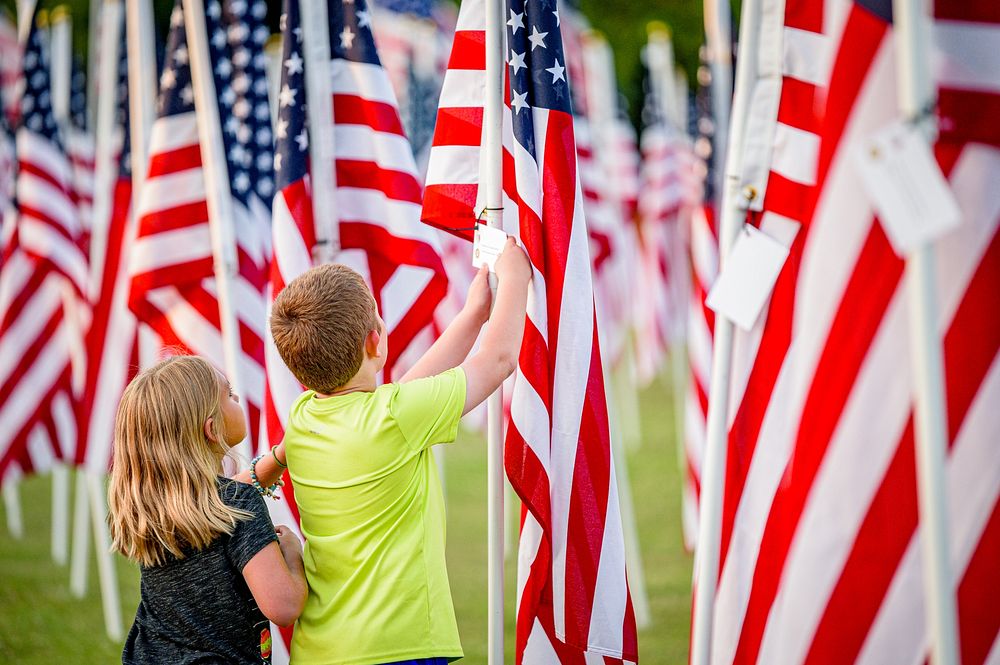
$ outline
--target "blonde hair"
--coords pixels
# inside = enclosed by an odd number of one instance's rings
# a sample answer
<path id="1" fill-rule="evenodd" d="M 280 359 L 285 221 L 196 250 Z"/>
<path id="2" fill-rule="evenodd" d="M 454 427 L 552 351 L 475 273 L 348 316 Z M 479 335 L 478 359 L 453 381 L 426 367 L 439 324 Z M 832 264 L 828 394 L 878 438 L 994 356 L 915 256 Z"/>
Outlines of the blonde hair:
<path id="1" fill-rule="evenodd" d="M 270 329 L 280 355 L 297 379 L 308 388 L 323 393 L 331 393 L 348 382 L 360 370 L 364 357 L 364 346 L 367 335 L 378 328 L 376 306 L 367 285 L 359 274 L 347 266 L 336 264 L 325 264 L 311 269 L 290 282 L 278 295 L 272 307 Z"/>
<path id="2" fill-rule="evenodd" d="M 125 389 L 116 415 L 113 462 L 109 490 L 109 521 L 113 549 L 146 567 L 164 564 L 170 556 L 182 559 L 187 552 L 201 550 L 222 534 L 232 534 L 238 521 L 252 517 L 250 513 L 227 506 L 219 495 L 216 482 L 228 447 L 224 444 L 219 374 L 207 361 L 193 356 L 177 356 L 165 360 L 139 374 Z M 206 437 L 203 425 L 211 418 L 215 442 Z"/>

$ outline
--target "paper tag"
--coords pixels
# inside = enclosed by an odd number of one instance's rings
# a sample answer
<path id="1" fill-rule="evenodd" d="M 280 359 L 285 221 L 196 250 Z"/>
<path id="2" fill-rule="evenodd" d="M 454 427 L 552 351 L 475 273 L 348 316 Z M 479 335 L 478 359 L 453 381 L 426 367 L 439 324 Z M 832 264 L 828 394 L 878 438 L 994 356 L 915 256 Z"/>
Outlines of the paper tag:
<path id="1" fill-rule="evenodd" d="M 854 154 L 864 186 L 877 212 L 882 226 L 896 253 L 905 256 L 940 237 L 959 224 L 961 215 L 958 205 L 926 142 L 917 127 L 898 122 L 855 144 Z"/>
<path id="2" fill-rule="evenodd" d="M 496 261 L 506 245 L 508 236 L 502 229 L 491 227 L 477 222 L 474 235 L 473 256 L 472 265 L 477 268 L 481 267 L 485 262 L 491 272 L 494 271 Z"/>
<path id="3" fill-rule="evenodd" d="M 725 261 L 723 269 L 713 285 L 706 300 L 706 304 L 710 309 L 727 318 L 743 330 L 751 331 L 771 293 L 789 252 L 788 248 L 753 226 L 745 224 Z"/>

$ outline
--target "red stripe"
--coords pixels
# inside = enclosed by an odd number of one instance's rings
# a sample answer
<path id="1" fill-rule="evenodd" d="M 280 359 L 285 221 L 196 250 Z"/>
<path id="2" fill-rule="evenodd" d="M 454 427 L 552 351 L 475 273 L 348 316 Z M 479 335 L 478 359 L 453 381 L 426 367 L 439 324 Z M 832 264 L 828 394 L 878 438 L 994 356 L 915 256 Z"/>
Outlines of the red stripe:
<path id="1" fill-rule="evenodd" d="M 784 25 L 790 27 L 817 33 L 823 33 L 823 24 L 824 2 L 815 0 L 788 0 L 785 4 L 785 16 Z"/>
<path id="2" fill-rule="evenodd" d="M 396 107 L 391 104 L 366 99 L 359 96 L 343 94 L 333 94 L 334 122 L 338 125 L 364 125 L 377 131 L 395 134 L 401 136 L 405 136 L 402 124 Z"/>
<path id="3" fill-rule="evenodd" d="M 782 80 L 781 95 L 777 117 L 778 122 L 794 127 L 807 132 L 816 133 L 819 129 L 820 110 L 816 86 L 810 83 L 786 76 Z"/>
<path id="4" fill-rule="evenodd" d="M 959 3 L 952 0 L 935 0 L 934 5 L 934 18 L 941 20 L 950 20 L 992 24 L 1000 24 L 1000 14 L 995 0 L 963 0 Z"/>
<path id="5" fill-rule="evenodd" d="M 459 236 L 471 241 L 473 233 L 470 228 L 475 224 L 476 218 L 474 207 L 478 190 L 478 185 L 445 184 L 447 185 L 429 185 L 424 190 L 421 218 L 423 222 Z"/>
<path id="6" fill-rule="evenodd" d="M 389 199 L 399 201 L 420 204 L 422 192 L 420 184 L 412 173 L 383 168 L 374 162 L 359 160 L 336 159 L 336 181 L 338 189 L 343 188 L 351 188 L 368 189 L 380 191 Z"/>
<path id="7" fill-rule="evenodd" d="M 996 122 L 996 118 L 1000 117 L 1000 96 L 994 92 L 942 88 L 938 92 L 939 142 L 977 142 L 1000 148 L 1000 123 Z"/>
<path id="8" fill-rule="evenodd" d="M 452 49 L 447 68 L 451 70 L 476 70 L 485 71 L 485 30 L 457 30 L 455 34 Z"/>
<path id="9" fill-rule="evenodd" d="M 140 218 L 138 237 L 144 240 L 158 233 L 171 231 L 199 226 L 204 226 L 205 236 L 204 252 L 211 255 L 211 250 L 208 223 L 209 218 L 208 213 L 207 202 L 203 200 L 196 202 L 158 209 L 146 213 Z M 169 202 L 160 201 L 169 205 Z"/>
<path id="10" fill-rule="evenodd" d="M 202 163 L 199 144 L 197 143 L 172 150 L 159 152 L 154 146 L 150 159 L 147 180 L 201 167 Z"/>
<path id="11" fill-rule="evenodd" d="M 437 126 L 433 139 L 432 146 L 473 146 L 477 147 L 481 145 L 483 117 L 483 107 L 457 108 L 440 108 L 437 117 Z"/>
<path id="12" fill-rule="evenodd" d="M 995 503 L 985 528 L 958 588 L 959 640 L 961 648 L 961 661 L 963 665 L 979 665 L 985 663 L 1000 630 L 1000 614 L 997 610 L 997 600 L 1000 596 L 1000 568 L 997 564 L 1000 559 L 1000 503 Z"/>

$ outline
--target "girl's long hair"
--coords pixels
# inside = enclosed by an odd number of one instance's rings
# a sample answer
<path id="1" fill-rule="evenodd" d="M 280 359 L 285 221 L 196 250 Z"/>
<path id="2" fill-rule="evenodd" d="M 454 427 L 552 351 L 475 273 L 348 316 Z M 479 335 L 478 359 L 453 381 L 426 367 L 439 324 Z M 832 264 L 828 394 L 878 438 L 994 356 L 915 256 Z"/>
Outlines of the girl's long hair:
<path id="1" fill-rule="evenodd" d="M 164 564 L 170 557 L 183 558 L 187 552 L 201 550 L 222 534 L 232 534 L 238 520 L 249 518 L 251 514 L 228 506 L 221 499 L 217 486 L 222 457 L 228 452 L 222 430 L 223 418 L 220 408 L 220 383 L 216 370 L 205 360 L 192 356 L 176 356 L 163 361 L 139 374 L 125 389 L 116 417 L 113 461 L 109 491 L 109 521 L 113 549 L 146 567 Z M 204 425 L 211 417 L 216 441 L 205 436 Z"/>

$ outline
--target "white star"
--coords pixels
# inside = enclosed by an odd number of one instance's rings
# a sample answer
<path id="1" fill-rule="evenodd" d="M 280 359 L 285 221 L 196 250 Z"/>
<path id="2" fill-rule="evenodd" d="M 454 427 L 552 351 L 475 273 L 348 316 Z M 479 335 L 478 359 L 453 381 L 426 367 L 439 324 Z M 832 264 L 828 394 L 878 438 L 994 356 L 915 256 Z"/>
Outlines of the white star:
<path id="1" fill-rule="evenodd" d="M 184 21 L 183 15 L 183 11 L 180 5 L 176 5 L 174 9 L 171 14 L 170 23 L 171 27 L 179 27 L 183 25 Z"/>
<path id="2" fill-rule="evenodd" d="M 566 80 L 564 76 L 565 68 L 559 64 L 558 60 L 556 60 L 553 67 L 544 70 L 551 73 L 553 78 L 552 82 L 553 84 L 558 81 L 561 80 L 565 81 Z"/>
<path id="3" fill-rule="evenodd" d="M 518 29 L 525 27 L 523 21 L 524 13 L 516 14 L 513 9 L 510 9 L 510 18 L 506 24 L 512 28 L 512 34 L 516 35 Z"/>
<path id="4" fill-rule="evenodd" d="M 301 27 L 297 27 L 292 31 L 295 37 L 297 42 L 301 42 L 303 38 L 303 33 Z"/>
<path id="5" fill-rule="evenodd" d="M 227 44 L 226 35 L 221 29 L 217 29 L 213 34 L 211 40 L 213 46 L 218 49 L 223 49 Z"/>
<path id="6" fill-rule="evenodd" d="M 525 61 L 525 54 L 512 51 L 509 66 L 513 68 L 514 74 L 516 74 L 522 68 L 526 68 Z"/>
<path id="7" fill-rule="evenodd" d="M 295 106 L 295 98 L 298 90 L 292 90 L 286 82 L 279 94 L 279 105 L 282 107 L 291 106 Z"/>
<path id="8" fill-rule="evenodd" d="M 176 73 L 172 68 L 168 67 L 163 70 L 161 75 L 160 86 L 164 89 L 171 89 L 176 83 Z"/>
<path id="9" fill-rule="evenodd" d="M 275 154 L 273 163 L 275 172 L 281 171 L 282 166 L 282 154 L 279 152 Z"/>
<path id="10" fill-rule="evenodd" d="M 295 138 L 296 143 L 298 144 L 299 150 L 304 152 L 308 146 L 308 137 L 305 129 L 303 129 Z"/>
<path id="11" fill-rule="evenodd" d="M 340 40 L 340 44 L 342 49 L 351 49 L 355 35 L 355 33 L 350 30 L 350 28 L 345 25 L 344 30 L 339 34 Z"/>
<path id="12" fill-rule="evenodd" d="M 178 46 L 174 53 L 174 59 L 175 63 L 182 65 L 187 64 L 189 59 L 187 50 L 184 44 Z"/>
<path id="13" fill-rule="evenodd" d="M 246 173 L 241 171 L 234 178 L 234 185 L 237 191 L 241 193 L 245 193 L 249 187 L 249 178 Z"/>
<path id="14" fill-rule="evenodd" d="M 287 137 L 287 133 L 289 122 L 283 119 L 279 119 L 276 128 L 276 134 L 279 139 L 284 139 Z"/>
<path id="15" fill-rule="evenodd" d="M 560 16 L 558 12 L 559 11 L 553 11 L 552 14 L 554 15 L 556 22 L 557 27 L 561 26 L 560 25 Z"/>
<path id="16" fill-rule="evenodd" d="M 546 32 L 539 33 L 537 26 L 533 26 L 532 33 L 528 38 L 532 45 L 532 51 L 537 47 L 547 48 L 544 42 L 544 38 L 549 34 Z"/>
<path id="17" fill-rule="evenodd" d="M 364 10 L 360 10 L 356 12 L 358 19 L 358 27 L 360 28 L 371 27 L 371 17 L 369 12 Z"/>
<path id="18" fill-rule="evenodd" d="M 221 14 L 221 6 L 217 1 L 212 1 L 207 4 L 206 10 L 206 14 L 210 17 L 214 19 L 218 19 Z"/>
<path id="19" fill-rule="evenodd" d="M 291 56 L 284 62 L 286 68 L 286 72 L 289 76 L 303 72 L 303 60 L 297 52 L 293 52 Z"/>
<path id="20" fill-rule="evenodd" d="M 219 77 L 224 79 L 229 77 L 232 73 L 233 69 L 232 64 L 228 59 L 223 58 L 218 61 L 215 69 L 216 73 Z"/>
<path id="21" fill-rule="evenodd" d="M 233 115 L 229 115 L 225 123 L 224 128 L 225 132 L 231 136 L 235 136 L 236 133 L 239 127 L 239 122 L 237 118 Z"/>
<path id="22" fill-rule="evenodd" d="M 194 96 L 192 87 L 190 84 L 181 89 L 180 94 L 182 101 L 187 105 L 192 104 L 194 100 Z"/>
<path id="23" fill-rule="evenodd" d="M 526 93 L 519 93 L 515 91 L 512 91 L 512 96 L 511 105 L 516 114 L 521 110 L 528 107 L 526 100 Z"/>
<path id="24" fill-rule="evenodd" d="M 223 91 L 220 97 L 220 100 L 225 106 L 230 107 L 235 103 L 236 99 L 236 95 L 234 91 L 231 86 L 227 86 Z"/>

